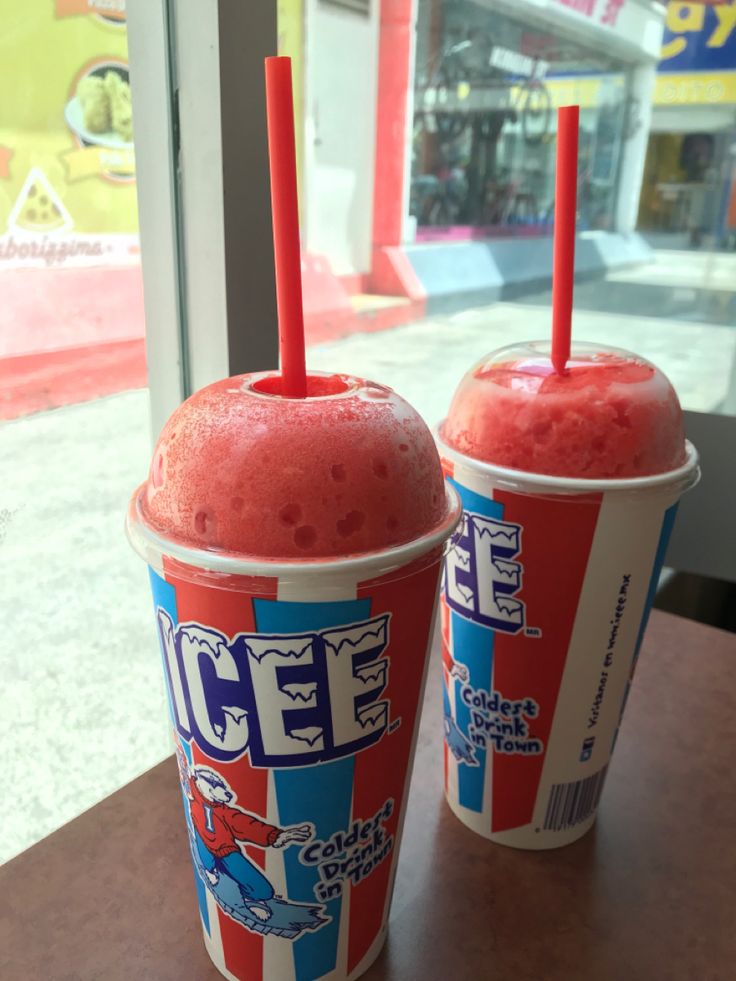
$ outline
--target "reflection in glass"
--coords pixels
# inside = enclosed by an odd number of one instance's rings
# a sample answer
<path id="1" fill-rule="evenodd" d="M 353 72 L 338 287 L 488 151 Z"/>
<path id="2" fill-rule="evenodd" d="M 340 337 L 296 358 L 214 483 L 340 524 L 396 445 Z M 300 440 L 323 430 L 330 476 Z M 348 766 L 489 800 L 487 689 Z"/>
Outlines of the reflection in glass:
<path id="1" fill-rule="evenodd" d="M 595 55 L 550 30 L 542 31 L 467 0 L 420 0 L 418 9 L 411 198 L 410 210 L 418 225 L 417 240 L 509 235 L 542 235 L 551 233 L 554 181 L 556 107 L 578 101 L 581 106 L 579 196 L 579 229 L 612 230 L 624 130 L 627 86 L 623 63 Z"/>

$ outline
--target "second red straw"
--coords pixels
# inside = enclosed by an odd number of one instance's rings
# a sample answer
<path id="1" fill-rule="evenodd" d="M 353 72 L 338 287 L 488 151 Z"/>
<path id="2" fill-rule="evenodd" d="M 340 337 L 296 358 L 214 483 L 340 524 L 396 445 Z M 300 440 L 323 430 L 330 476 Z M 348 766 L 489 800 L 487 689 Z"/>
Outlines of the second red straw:
<path id="1" fill-rule="evenodd" d="M 577 200 L 579 106 L 560 107 L 558 114 L 554 225 L 552 320 L 552 348 L 551 359 L 557 374 L 563 374 L 570 356 L 574 279 L 575 240 Z"/>
<path id="2" fill-rule="evenodd" d="M 280 358 L 283 397 L 302 398 L 307 395 L 306 382 L 305 349 L 301 279 L 301 268 L 291 63 L 289 57 L 270 57 L 265 59 L 266 95 L 274 251 L 279 333 Z"/>

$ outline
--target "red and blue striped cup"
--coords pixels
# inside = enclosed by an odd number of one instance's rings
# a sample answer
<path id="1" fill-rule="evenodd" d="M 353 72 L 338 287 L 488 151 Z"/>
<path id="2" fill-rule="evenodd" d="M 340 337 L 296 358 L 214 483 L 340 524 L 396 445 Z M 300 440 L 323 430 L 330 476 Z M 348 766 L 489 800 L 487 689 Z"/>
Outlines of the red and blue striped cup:
<path id="1" fill-rule="evenodd" d="M 444 692 L 444 762 L 446 798 L 453 811 L 469 828 L 498 843 L 535 850 L 561 846 L 576 840 L 592 827 L 681 495 L 699 480 L 697 454 L 689 443 L 687 463 L 675 470 L 649 477 L 609 480 L 583 480 L 523 473 L 479 462 L 459 453 L 438 439 L 447 481 L 463 499 L 463 518 L 446 557 L 441 596 Z"/>
<path id="2" fill-rule="evenodd" d="M 450 489 L 446 520 L 429 534 L 406 545 L 352 558 L 293 562 L 254 561 L 181 546 L 154 533 L 142 519 L 137 493 L 129 510 L 127 528 L 132 544 L 148 563 L 181 782 L 183 802 L 205 944 L 216 967 L 226 977 L 240 981 L 342 981 L 360 976 L 378 956 L 385 938 L 419 718 L 444 546 L 460 518 L 460 503 Z"/>

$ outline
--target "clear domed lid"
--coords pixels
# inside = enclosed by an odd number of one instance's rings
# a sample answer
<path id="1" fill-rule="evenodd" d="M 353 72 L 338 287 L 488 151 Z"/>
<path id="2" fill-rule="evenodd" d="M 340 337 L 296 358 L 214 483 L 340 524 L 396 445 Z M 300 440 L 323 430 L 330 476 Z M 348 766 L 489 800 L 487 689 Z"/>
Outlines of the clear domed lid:
<path id="1" fill-rule="evenodd" d="M 141 517 L 154 532 L 187 546 L 272 559 L 306 559 L 361 554 L 400 545 L 425 535 L 447 520 L 448 505 L 438 453 L 429 429 L 415 410 L 390 388 L 352 376 L 309 374 L 307 398 L 295 399 L 281 397 L 281 377 L 273 372 L 228 378 L 201 389 L 174 411 L 156 443 L 148 479 L 139 497 Z"/>
<path id="2" fill-rule="evenodd" d="M 666 376 L 650 362 L 624 349 L 584 343 L 574 343 L 565 373 L 557 373 L 550 359 L 551 344 L 546 341 L 536 341 L 500 348 L 478 361 L 461 380 L 441 431 L 442 438 L 457 451 L 484 462 L 527 472 L 581 478 L 605 478 L 638 477 L 664 472 L 684 464 L 686 454 L 682 411 L 676 393 Z"/>

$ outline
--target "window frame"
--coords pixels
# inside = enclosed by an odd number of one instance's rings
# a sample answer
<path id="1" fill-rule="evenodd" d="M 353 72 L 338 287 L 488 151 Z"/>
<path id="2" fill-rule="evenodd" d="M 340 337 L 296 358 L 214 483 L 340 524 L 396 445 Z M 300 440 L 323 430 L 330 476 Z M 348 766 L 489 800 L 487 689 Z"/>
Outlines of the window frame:
<path id="1" fill-rule="evenodd" d="M 224 376 L 276 367 L 278 358 L 275 290 L 265 109 L 264 57 L 277 51 L 277 3 L 238 4 L 222 0 L 128 0 L 127 12 L 137 163 L 137 178 L 146 321 L 146 343 L 151 403 L 151 428 L 154 441 L 174 407 L 200 387 Z"/>

